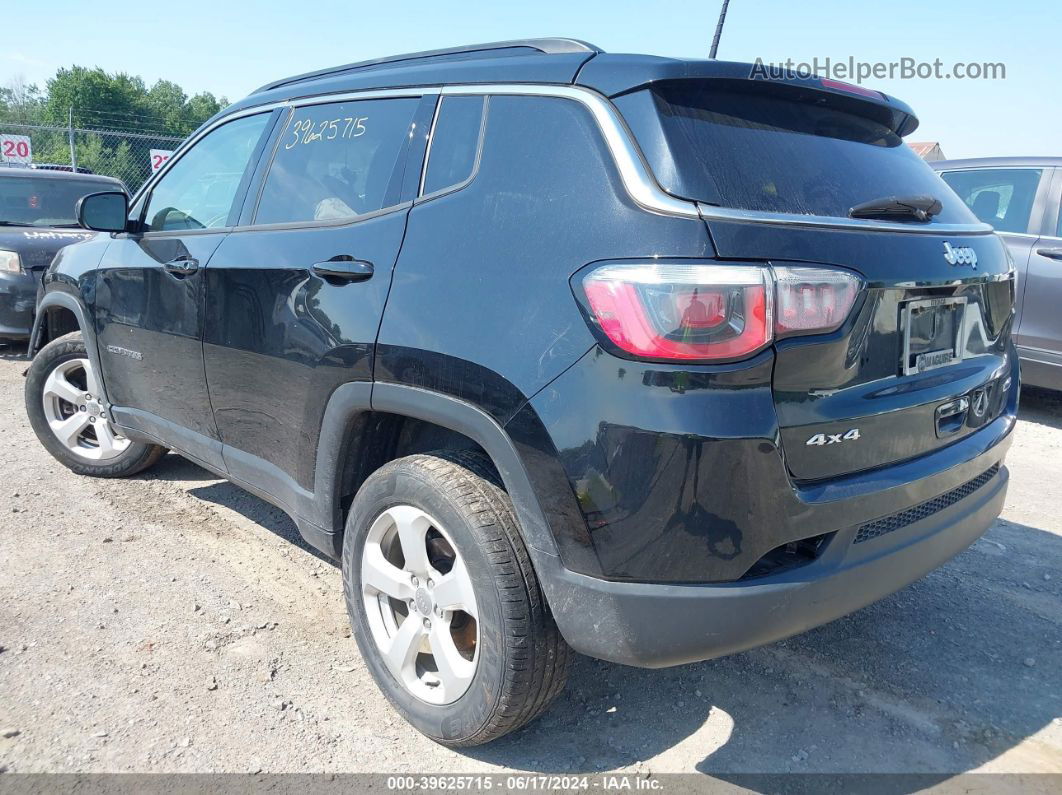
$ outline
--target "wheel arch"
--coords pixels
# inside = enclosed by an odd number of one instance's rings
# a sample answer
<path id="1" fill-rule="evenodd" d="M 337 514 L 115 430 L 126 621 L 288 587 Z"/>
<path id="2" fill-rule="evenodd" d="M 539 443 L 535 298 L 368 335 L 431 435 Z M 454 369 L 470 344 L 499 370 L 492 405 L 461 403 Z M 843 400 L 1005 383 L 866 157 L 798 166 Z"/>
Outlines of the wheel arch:
<path id="1" fill-rule="evenodd" d="M 71 332 L 80 331 L 83 337 L 88 355 L 103 388 L 105 401 L 108 405 L 106 381 L 101 361 L 94 328 L 89 319 L 89 312 L 76 297 L 67 293 L 58 291 L 45 293 L 38 305 L 29 343 L 28 354 L 31 359 L 49 342 Z"/>
<path id="2" fill-rule="evenodd" d="M 29 351 L 31 357 L 37 353 L 45 344 L 67 333 L 80 330 L 84 334 L 88 326 L 86 312 L 77 299 L 65 293 L 56 292 L 45 294 L 37 308 L 31 333 Z"/>
<path id="3" fill-rule="evenodd" d="M 486 412 L 463 400 L 422 388 L 390 383 L 355 382 L 341 386 L 334 392 L 327 405 L 322 425 L 314 479 L 315 522 L 334 535 L 334 553 L 341 552 L 344 515 L 343 495 L 347 462 L 363 455 L 359 448 L 359 428 L 370 416 L 384 413 L 432 424 L 469 439 L 489 457 L 513 503 L 524 540 L 533 559 L 542 554 L 554 557 L 558 555 L 556 542 L 516 447 L 503 427 Z"/>

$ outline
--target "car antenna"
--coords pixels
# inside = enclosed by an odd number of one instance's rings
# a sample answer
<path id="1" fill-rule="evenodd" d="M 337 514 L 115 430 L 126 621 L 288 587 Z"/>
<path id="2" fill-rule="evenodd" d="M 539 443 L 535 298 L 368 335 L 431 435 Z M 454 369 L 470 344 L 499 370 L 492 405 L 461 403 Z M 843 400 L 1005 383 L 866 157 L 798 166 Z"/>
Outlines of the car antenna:
<path id="1" fill-rule="evenodd" d="M 715 32 L 711 46 L 709 56 L 710 59 L 716 59 L 720 39 L 729 3 L 729 0 L 724 0 L 719 15 Z"/>

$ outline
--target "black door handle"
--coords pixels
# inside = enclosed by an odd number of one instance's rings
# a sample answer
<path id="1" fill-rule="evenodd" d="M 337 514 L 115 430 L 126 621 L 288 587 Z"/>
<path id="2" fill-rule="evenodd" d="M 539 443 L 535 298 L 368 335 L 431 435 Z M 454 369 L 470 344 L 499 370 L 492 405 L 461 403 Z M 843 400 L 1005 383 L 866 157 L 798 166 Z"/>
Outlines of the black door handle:
<path id="1" fill-rule="evenodd" d="M 197 259 L 185 256 L 182 256 L 163 264 L 166 271 L 176 276 L 181 277 L 187 276 L 196 272 L 199 268 L 199 263 Z"/>
<path id="2" fill-rule="evenodd" d="M 1049 258 L 1057 260 L 1062 260 L 1062 248 L 1042 248 L 1037 250 L 1036 254 Z"/>
<path id="3" fill-rule="evenodd" d="M 326 279 L 352 282 L 357 281 L 363 281 L 371 278 L 374 272 L 374 268 L 371 262 L 356 259 L 348 255 L 339 255 L 326 261 L 315 263 L 312 267 L 313 273 Z"/>

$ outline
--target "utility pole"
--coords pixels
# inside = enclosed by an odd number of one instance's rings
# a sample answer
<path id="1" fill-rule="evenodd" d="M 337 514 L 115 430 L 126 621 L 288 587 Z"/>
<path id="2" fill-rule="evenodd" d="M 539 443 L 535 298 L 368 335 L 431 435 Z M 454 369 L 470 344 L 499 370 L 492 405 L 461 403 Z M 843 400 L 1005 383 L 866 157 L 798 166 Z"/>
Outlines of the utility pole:
<path id="1" fill-rule="evenodd" d="M 723 0 L 722 7 L 718 19 L 717 25 L 709 54 L 709 58 L 714 60 L 717 56 L 717 52 L 724 23 L 729 3 L 729 0 Z"/>
<path id="2" fill-rule="evenodd" d="M 71 165 L 73 173 L 77 173 L 77 167 L 75 143 L 75 137 L 72 116 L 72 106 L 68 108 L 68 136 L 70 156 Z"/>

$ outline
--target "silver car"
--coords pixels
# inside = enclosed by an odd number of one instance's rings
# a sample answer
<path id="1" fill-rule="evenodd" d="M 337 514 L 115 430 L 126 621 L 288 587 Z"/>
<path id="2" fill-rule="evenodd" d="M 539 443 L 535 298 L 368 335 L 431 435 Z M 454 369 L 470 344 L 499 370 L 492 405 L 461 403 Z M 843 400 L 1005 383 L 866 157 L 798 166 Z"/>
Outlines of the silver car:
<path id="1" fill-rule="evenodd" d="M 930 163 L 980 220 L 993 225 L 1008 246 L 1017 270 L 1017 295 L 1014 337 L 1021 361 L 1023 383 L 1062 391 L 1062 213 L 1059 208 L 1062 195 L 1062 157 L 1000 157 L 941 161 Z"/>

